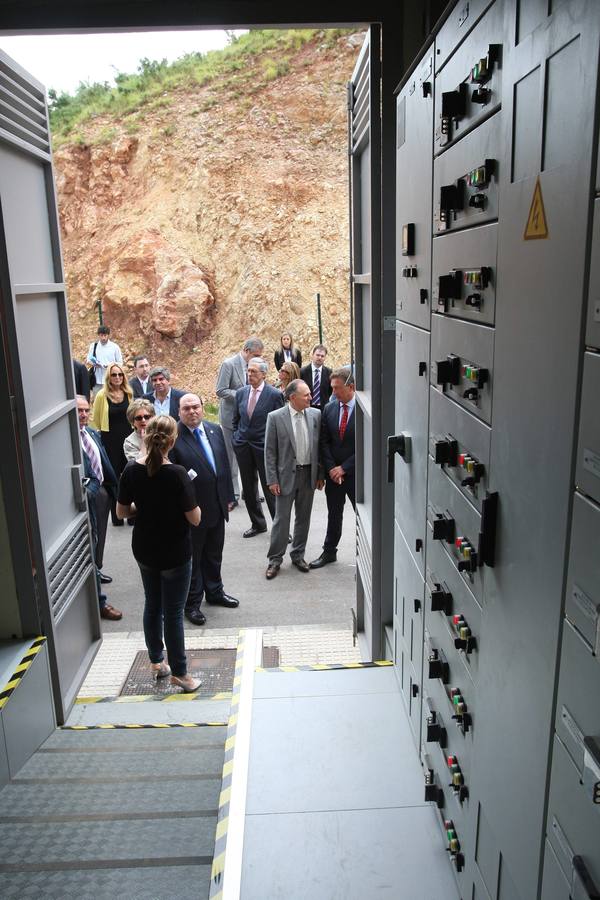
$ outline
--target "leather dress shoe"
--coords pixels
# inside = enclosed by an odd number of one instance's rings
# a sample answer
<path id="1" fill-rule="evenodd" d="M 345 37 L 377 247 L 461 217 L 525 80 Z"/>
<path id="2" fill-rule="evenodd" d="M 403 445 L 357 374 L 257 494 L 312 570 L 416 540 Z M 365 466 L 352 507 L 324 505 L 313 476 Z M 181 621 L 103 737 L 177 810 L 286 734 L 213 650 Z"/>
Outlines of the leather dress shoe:
<path id="1" fill-rule="evenodd" d="M 280 566 L 278 565 L 269 565 L 266 570 L 266 580 L 270 580 L 274 578 L 279 574 Z"/>
<path id="2" fill-rule="evenodd" d="M 107 575 L 102 572 L 99 572 L 99 577 L 101 585 L 102 584 L 108 584 L 112 583 L 113 579 L 111 576 Z"/>
<path id="3" fill-rule="evenodd" d="M 122 612 L 118 610 L 111 605 L 107 604 L 100 608 L 100 614 L 101 618 L 109 620 L 117 621 L 122 619 Z"/>
<path id="4" fill-rule="evenodd" d="M 231 596 L 224 593 L 221 597 L 219 597 L 212 599 L 206 597 L 206 602 L 210 605 L 215 605 L 222 606 L 228 608 L 235 608 L 239 606 L 239 600 Z"/>
<path id="5" fill-rule="evenodd" d="M 195 607 L 186 608 L 184 611 L 185 617 L 193 624 L 199 626 L 203 626 L 206 622 L 206 618 L 203 612 L 201 611 L 200 606 L 193 606 Z"/>
<path id="6" fill-rule="evenodd" d="M 318 558 L 310 562 L 309 567 L 311 569 L 317 569 L 322 567 L 330 563 L 336 562 L 337 558 L 337 553 L 326 552 L 324 551 Z"/>
<path id="7" fill-rule="evenodd" d="M 253 526 L 242 533 L 243 538 L 250 538 L 267 531 L 266 527 L 262 529 L 258 529 Z"/>
<path id="8" fill-rule="evenodd" d="M 310 567 L 308 563 L 302 558 L 300 559 L 293 559 L 292 564 L 300 571 L 304 573 L 308 573 L 310 571 Z"/>

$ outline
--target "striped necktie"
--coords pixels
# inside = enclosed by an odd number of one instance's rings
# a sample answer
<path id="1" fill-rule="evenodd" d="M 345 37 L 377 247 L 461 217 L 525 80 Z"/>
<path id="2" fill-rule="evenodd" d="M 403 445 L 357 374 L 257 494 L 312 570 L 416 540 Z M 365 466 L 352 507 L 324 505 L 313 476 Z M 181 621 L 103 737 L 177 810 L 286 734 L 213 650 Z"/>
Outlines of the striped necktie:
<path id="1" fill-rule="evenodd" d="M 103 474 L 101 464 L 99 461 L 99 452 L 97 448 L 93 446 L 93 440 L 85 428 L 80 430 L 81 441 L 84 451 L 89 459 L 91 468 L 95 478 L 96 478 L 101 485 L 103 481 Z"/>
<path id="2" fill-rule="evenodd" d="M 312 400 L 312 405 L 318 407 L 320 406 L 321 397 L 320 388 L 320 370 L 316 369 L 314 373 L 313 383 Z"/>

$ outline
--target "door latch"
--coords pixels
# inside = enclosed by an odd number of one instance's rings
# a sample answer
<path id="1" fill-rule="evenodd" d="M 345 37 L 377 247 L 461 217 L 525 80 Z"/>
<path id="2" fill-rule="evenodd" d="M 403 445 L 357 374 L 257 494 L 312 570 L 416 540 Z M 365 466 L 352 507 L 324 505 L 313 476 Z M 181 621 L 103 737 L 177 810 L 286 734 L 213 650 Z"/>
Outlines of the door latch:
<path id="1" fill-rule="evenodd" d="M 388 475 L 388 484 L 394 481 L 394 458 L 396 453 L 400 455 L 405 462 L 410 462 L 410 458 L 411 438 L 403 433 L 398 435 L 388 436 L 387 441 Z"/>

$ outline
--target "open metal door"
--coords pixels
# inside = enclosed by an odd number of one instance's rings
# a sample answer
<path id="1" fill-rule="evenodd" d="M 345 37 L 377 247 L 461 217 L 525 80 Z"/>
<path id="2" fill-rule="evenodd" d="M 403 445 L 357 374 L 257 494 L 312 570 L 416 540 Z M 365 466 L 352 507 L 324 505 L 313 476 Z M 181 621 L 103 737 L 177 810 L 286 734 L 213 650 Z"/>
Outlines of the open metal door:
<path id="1" fill-rule="evenodd" d="M 366 640 L 365 650 L 372 651 L 374 635 L 380 625 L 380 605 L 378 595 L 380 580 L 379 564 L 381 535 L 380 496 L 382 450 L 380 420 L 381 382 L 381 146 L 380 101 L 380 26 L 372 24 L 367 34 L 348 87 L 351 218 L 351 275 L 354 337 L 354 360 L 357 391 L 355 413 L 356 421 L 357 605 L 358 626 Z"/>
<path id="2" fill-rule="evenodd" d="M 20 606 L 27 611 L 28 629 L 35 623 L 47 638 L 57 719 L 62 724 L 101 640 L 97 592 L 86 504 L 82 486 L 82 470 L 65 293 L 45 91 L 43 86 L 0 51 L 0 321 L 12 420 L 6 436 L 16 448 L 19 468 L 17 494 L 25 513 L 30 553 L 12 551 L 15 568 L 31 567 L 20 583 L 31 585 L 27 596 L 20 596 Z"/>

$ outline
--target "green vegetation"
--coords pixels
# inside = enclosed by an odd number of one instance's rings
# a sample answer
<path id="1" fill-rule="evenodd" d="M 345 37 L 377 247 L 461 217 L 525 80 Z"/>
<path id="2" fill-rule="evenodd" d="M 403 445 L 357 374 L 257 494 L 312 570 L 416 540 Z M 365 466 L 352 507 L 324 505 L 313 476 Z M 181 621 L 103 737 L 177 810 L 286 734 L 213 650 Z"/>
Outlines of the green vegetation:
<path id="1" fill-rule="evenodd" d="M 248 80 L 247 87 L 256 90 L 257 86 L 286 75 L 290 70 L 290 55 L 312 40 L 331 46 L 344 31 L 340 29 L 321 31 L 313 29 L 290 30 L 255 30 L 239 37 L 229 34 L 230 43 L 222 50 L 188 54 L 171 64 L 165 61 L 140 60 L 136 74 L 118 73 L 114 87 L 108 83 L 81 83 L 73 95 L 49 90 L 50 124 L 56 144 L 72 141 L 75 135 L 80 135 L 82 125 L 98 116 L 108 115 L 116 121 L 139 110 L 158 110 L 170 104 L 170 91 L 191 90 L 209 84 L 215 89 L 235 85 L 238 97 L 242 86 L 235 77 L 235 73 L 245 74 L 252 69 L 252 80 Z M 198 110 L 205 111 L 218 101 L 212 97 L 201 102 Z M 112 129 L 103 129 L 102 143 Z M 129 134 L 132 125 L 126 125 Z"/>

